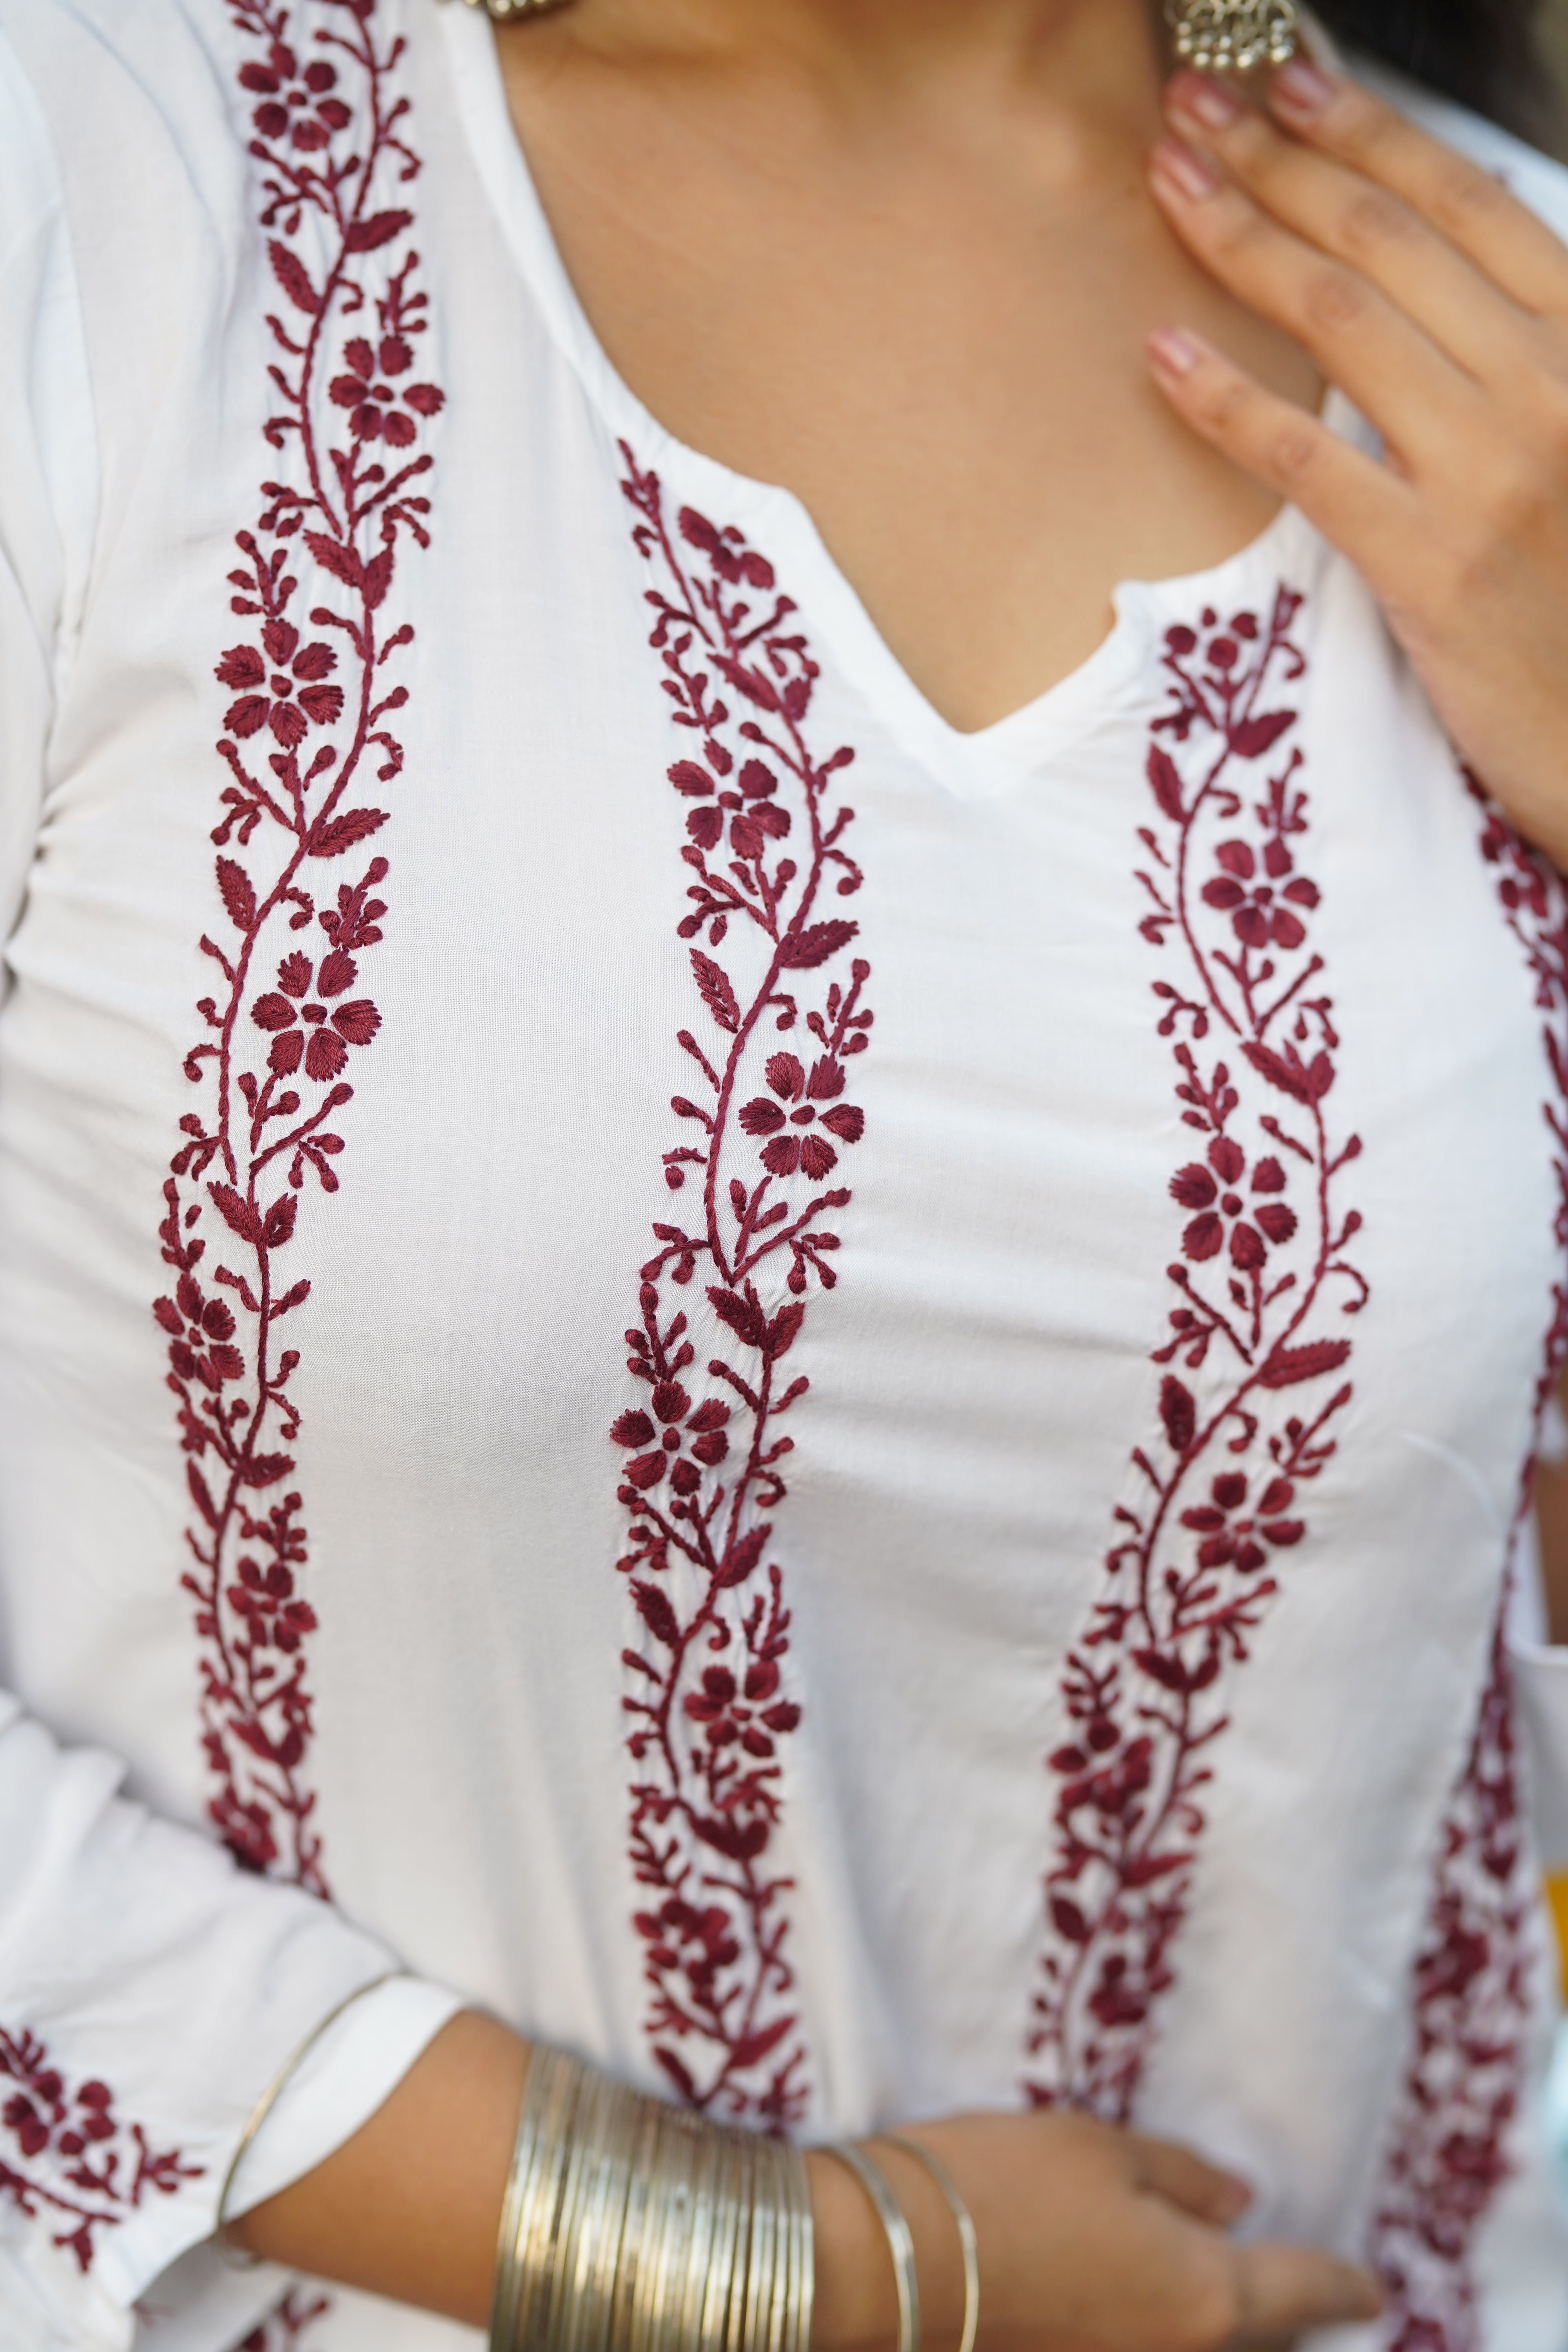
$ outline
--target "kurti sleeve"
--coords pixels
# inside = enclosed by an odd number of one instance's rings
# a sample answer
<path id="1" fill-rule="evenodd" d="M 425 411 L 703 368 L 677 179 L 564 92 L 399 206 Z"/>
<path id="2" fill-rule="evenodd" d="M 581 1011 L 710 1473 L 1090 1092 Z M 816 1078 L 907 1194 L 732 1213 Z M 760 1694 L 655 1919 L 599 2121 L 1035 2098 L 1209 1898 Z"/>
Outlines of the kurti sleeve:
<path id="1" fill-rule="evenodd" d="M 156 1818 L 121 1794 L 122 1766 L 107 1753 L 65 1749 L 14 1698 L 0 1693 L 0 2338 L 8 2352 L 122 2352 L 134 2333 L 133 2306 L 156 2280 L 159 2308 L 220 2297 L 238 2335 L 284 2284 L 277 2273 L 237 2278 L 189 2256 L 211 2233 L 223 2179 L 252 2107 L 280 2065 L 337 2001 L 396 1966 L 396 1956 L 316 1897 L 243 1874 L 209 1837 Z M 13 53 L 0 37 L 0 940 L 15 931 L 37 849 L 53 718 L 89 592 L 98 490 L 93 403 L 65 205 L 46 124 Z M 311 2168 L 370 2116 L 460 2002 L 447 1989 L 405 1977 L 359 2000 L 322 2040 L 275 2109 L 238 2176 L 230 2209 L 238 2211 Z"/>

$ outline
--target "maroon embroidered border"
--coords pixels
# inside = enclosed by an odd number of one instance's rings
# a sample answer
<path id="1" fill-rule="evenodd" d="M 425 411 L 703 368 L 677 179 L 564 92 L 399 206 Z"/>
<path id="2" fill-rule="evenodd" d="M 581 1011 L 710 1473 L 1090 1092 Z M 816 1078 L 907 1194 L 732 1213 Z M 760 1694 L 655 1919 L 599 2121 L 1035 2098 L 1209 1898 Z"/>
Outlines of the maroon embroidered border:
<path id="1" fill-rule="evenodd" d="M 0 2152 L 0 2190 L 29 2219 L 42 2215 L 58 2224 L 54 2243 L 70 2249 L 83 2273 L 90 2268 L 96 2249 L 93 2232 L 120 2224 L 149 2191 L 175 2194 L 182 2181 L 202 2177 L 203 2168 L 184 2163 L 179 2151 L 155 2152 L 142 2125 L 119 2118 L 110 2087 L 96 2079 L 70 2087 L 39 2039 L 25 2031 L 14 2034 L 0 2027 L 0 2119 L 12 2152 Z"/>
<path id="2" fill-rule="evenodd" d="M 403 42 L 377 45 L 374 0 L 316 0 L 317 27 L 303 48 L 289 41 L 289 12 L 267 0 L 229 0 L 234 25 L 255 47 L 238 69 L 281 314 L 268 314 L 278 406 L 264 429 L 290 478 L 264 480 L 256 529 L 240 530 L 230 610 L 247 625 L 216 668 L 230 697 L 217 749 L 226 773 L 214 839 L 220 937 L 200 940 L 219 977 L 184 1068 L 202 1098 L 181 1120 L 159 1235 L 175 1286 L 158 1301 L 194 1511 L 184 1585 L 195 1600 L 212 1817 L 239 1860 L 327 1892 L 306 1769 L 312 1725 L 307 1656 L 316 1614 L 300 1590 L 309 1554 L 292 1448 L 301 1420 L 289 1386 L 300 1358 L 279 1329 L 310 1295 L 298 1264 L 301 1206 L 311 1189 L 335 1193 L 343 1139 L 334 1123 L 355 1092 L 349 1077 L 381 1027 L 374 1000 L 359 992 L 363 959 L 381 942 L 386 858 L 361 854 L 389 812 L 353 795 L 372 765 L 375 803 L 404 758 L 387 721 L 408 697 L 385 673 L 414 631 L 387 625 L 386 606 L 405 535 L 426 546 L 428 501 L 414 487 L 433 463 L 416 445 L 445 395 L 413 373 L 426 307 L 405 237 L 413 214 L 384 199 L 420 168 L 407 140 L 408 101 L 392 88 Z M 298 611 L 305 569 L 326 601 Z M 215 1236 L 223 1258 L 204 1264 Z"/>
<path id="3" fill-rule="evenodd" d="M 1328 1428 L 1351 1398 L 1343 1319 L 1364 1304 L 1368 1287 L 1345 1254 L 1362 1219 L 1339 1202 L 1340 1177 L 1361 1143 L 1331 1141 L 1326 1108 L 1339 1042 L 1309 932 L 1321 893 L 1299 862 L 1309 829 L 1289 691 L 1306 667 L 1291 633 L 1302 598 L 1281 585 L 1265 622 L 1248 611 L 1166 631 L 1170 706 L 1153 723 L 1146 769 L 1156 820 L 1143 830 L 1144 939 L 1181 960 L 1176 976 L 1153 982 L 1192 1152 L 1169 1184 L 1182 1219 L 1167 1339 L 1152 1352 L 1161 1374 L 1157 1432 L 1131 1454 L 1142 1498 L 1115 1511 L 1121 1534 L 1105 1559 L 1106 1589 L 1063 1671 L 1068 1736 L 1048 1759 L 1056 1791 L 1045 1948 L 1028 2043 L 1030 2096 L 1127 2117 L 1150 2046 L 1157 2000 L 1173 1982 L 1173 1948 L 1186 1914 L 1214 1743 L 1226 1729 L 1223 1682 L 1244 1661 L 1286 1559 L 1307 1537 L 1302 1495 L 1336 1451 Z"/>
<path id="4" fill-rule="evenodd" d="M 861 1109 L 845 1099 L 847 1063 L 868 1045 L 872 1016 L 861 999 L 870 965 L 847 953 L 858 926 L 817 908 L 828 882 L 850 898 L 862 877 L 841 845 L 854 811 L 829 807 L 834 774 L 853 758 L 846 746 L 819 761 L 805 736 L 817 668 L 764 556 L 688 507 L 668 529 L 658 480 L 622 445 L 636 543 L 658 582 L 648 593 L 673 722 L 689 740 L 667 773 L 686 814 L 689 911 L 679 924 L 689 958 L 712 1053 L 684 1027 L 677 1041 L 698 1075 L 671 1108 L 699 1136 L 664 1153 L 665 1183 L 675 1193 L 700 1172 L 703 1198 L 697 1223 L 656 1222 L 654 1253 L 642 1267 L 627 1368 L 647 1391 L 610 1432 L 626 1453 L 617 1496 L 630 1516 L 629 1549 L 620 1560 L 641 1625 L 629 1649 L 630 1857 L 647 1906 L 635 1916 L 652 1995 L 647 2022 L 655 2055 L 683 2100 L 782 2129 L 804 2109 L 804 2057 L 786 1951 L 785 1880 L 768 1863 L 780 1816 L 780 1748 L 802 1718 L 789 1679 L 790 1622 L 780 1567 L 765 1559 L 793 1440 L 773 1428 L 809 1386 L 780 1373 L 816 1287 L 833 1288 L 839 1236 L 823 1223 L 852 1197 L 830 1179 L 865 1129 Z M 695 1375 L 694 1313 L 671 1298 L 700 1267 L 712 1318 L 706 1382 Z"/>
<path id="5" fill-rule="evenodd" d="M 1372 2235 L 1372 2253 L 1388 2297 L 1390 2352 L 1477 2352 L 1480 2341 L 1473 2259 L 1478 2230 L 1510 2171 L 1504 2139 L 1518 2109 L 1530 2005 L 1528 1924 L 1535 1901 L 1531 1859 L 1521 1834 L 1513 1699 L 1504 1624 L 1518 1543 L 1531 1504 L 1534 1448 L 1542 1412 L 1568 1356 L 1568 1266 L 1556 1280 L 1537 1383 L 1531 1454 L 1523 1470 L 1481 1702 L 1468 1754 L 1442 1824 L 1426 1927 L 1413 1972 L 1411 2052 L 1394 2122 Z M 1563 1026 L 1568 1009 L 1568 901 L 1553 871 L 1489 808 L 1479 841 L 1483 857 L 1497 869 L 1500 903 L 1534 979 L 1551 1091 L 1542 1108 L 1553 1141 L 1558 1202 L 1553 1237 L 1568 1248 L 1568 1070 Z"/>

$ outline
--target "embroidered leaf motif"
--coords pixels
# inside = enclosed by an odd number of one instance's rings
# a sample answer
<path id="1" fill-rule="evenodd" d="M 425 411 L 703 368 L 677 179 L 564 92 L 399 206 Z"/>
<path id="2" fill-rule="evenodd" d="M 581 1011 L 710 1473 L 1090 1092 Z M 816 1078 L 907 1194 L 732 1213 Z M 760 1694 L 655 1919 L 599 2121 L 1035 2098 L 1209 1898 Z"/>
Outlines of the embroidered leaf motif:
<path id="1" fill-rule="evenodd" d="M 1351 1343 L 1346 1339 L 1318 1340 L 1297 1348 L 1279 1348 L 1273 1352 L 1258 1374 L 1261 1386 L 1278 1390 L 1341 1368 L 1351 1355 Z"/>
<path id="2" fill-rule="evenodd" d="M 1327 1054 L 1319 1052 L 1308 1065 L 1292 1049 L 1288 1058 L 1250 1039 L 1242 1047 L 1248 1060 L 1270 1084 L 1304 1104 L 1321 1099 L 1331 1087 L 1335 1072 Z"/>
<path id="3" fill-rule="evenodd" d="M 303 265 L 291 250 L 277 239 L 268 241 L 268 253 L 274 273 L 283 290 L 299 309 L 312 316 L 320 315 L 322 299 L 316 290 Z"/>
<path id="4" fill-rule="evenodd" d="M 230 1186 L 216 1182 L 209 1185 L 210 1194 L 228 1225 L 245 1241 L 259 1247 L 263 1237 L 261 1220 L 253 1208 Z"/>
<path id="5" fill-rule="evenodd" d="M 739 1028 L 740 1010 L 733 990 L 721 966 L 694 949 L 690 952 L 691 962 L 700 994 L 718 1025 L 732 1034 Z"/>
<path id="6" fill-rule="evenodd" d="M 364 569 L 353 549 L 321 531 L 308 530 L 304 534 L 305 543 L 323 567 L 350 588 L 356 589 L 362 585 Z"/>
<path id="7" fill-rule="evenodd" d="M 378 830 L 387 820 L 388 812 L 369 808 L 356 808 L 327 819 L 314 826 L 309 839 L 308 854 L 313 857 L 325 858 L 342 855 L 356 843 Z"/>
<path id="8" fill-rule="evenodd" d="M 1271 750 L 1294 722 L 1297 714 L 1292 710 L 1281 710 L 1261 717 L 1244 719 L 1235 723 L 1230 731 L 1231 747 L 1242 757 L 1250 760 L 1259 758 Z"/>
<path id="9" fill-rule="evenodd" d="M 220 857 L 216 863 L 220 891 L 226 911 L 237 929 L 247 933 L 256 920 L 257 904 L 254 890 L 244 869 L 233 860 Z"/>
<path id="10" fill-rule="evenodd" d="M 1160 1396 L 1160 1412 L 1169 1444 L 1176 1454 L 1184 1454 L 1193 1442 L 1196 1428 L 1195 1402 L 1190 1391 L 1173 1375 L 1166 1375 L 1162 1382 Z"/>
<path id="11" fill-rule="evenodd" d="M 786 938 L 780 948 L 780 962 L 793 969 L 810 969 L 820 965 L 858 935 L 858 926 L 855 921 L 834 919 L 808 926 L 798 933 Z"/>
<path id="12" fill-rule="evenodd" d="M 639 1612 L 654 1637 L 668 1648 L 676 1649 L 680 1643 L 680 1628 L 673 1608 L 665 1593 L 659 1588 L 639 1580 L 632 1585 L 633 1596 Z"/>
<path id="13" fill-rule="evenodd" d="M 1147 774 L 1163 813 L 1174 822 L 1181 823 L 1184 814 L 1181 778 L 1173 761 L 1160 746 L 1151 746 L 1147 761 Z"/>
<path id="14" fill-rule="evenodd" d="M 376 213 L 349 226 L 345 237 L 346 250 L 354 253 L 364 253 L 377 249 L 389 242 L 412 222 L 413 215 L 406 210 L 392 209 Z"/>

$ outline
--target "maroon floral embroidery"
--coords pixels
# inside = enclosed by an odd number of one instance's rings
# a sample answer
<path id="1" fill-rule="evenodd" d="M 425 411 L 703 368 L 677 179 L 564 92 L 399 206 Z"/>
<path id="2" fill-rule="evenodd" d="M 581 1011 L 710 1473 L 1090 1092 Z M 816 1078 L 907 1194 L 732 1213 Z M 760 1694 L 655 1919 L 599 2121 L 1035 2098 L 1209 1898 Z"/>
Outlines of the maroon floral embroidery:
<path id="1" fill-rule="evenodd" d="M 1519 1539 L 1529 1510 L 1541 1415 L 1568 1357 L 1568 1265 L 1555 1282 L 1537 1383 L 1531 1454 L 1522 1473 L 1484 1688 L 1468 1750 L 1442 1825 L 1427 1917 L 1413 1975 L 1413 2038 L 1373 2228 L 1373 2257 L 1388 2295 L 1390 2352 L 1475 2352 L 1480 2341 L 1472 2253 L 1479 2227 L 1510 2169 L 1503 2141 L 1518 2108 L 1531 1997 L 1527 1927 L 1534 1902 L 1531 1861 L 1521 1829 L 1513 1695 L 1503 1626 Z M 1568 899 L 1552 868 L 1489 807 L 1479 845 L 1497 873 L 1500 901 L 1535 982 L 1550 1087 L 1543 1112 L 1555 1144 L 1557 1244 L 1568 1244 Z"/>
<path id="2" fill-rule="evenodd" d="M 307 2352 L 301 2341 L 307 2330 L 333 2308 L 329 2296 L 308 2294 L 292 2289 L 269 2316 L 247 2335 L 236 2352 Z"/>
<path id="3" fill-rule="evenodd" d="M 677 928 L 689 948 L 695 989 L 714 1037 L 711 1053 L 686 1028 L 677 1040 L 700 1076 L 671 1106 L 700 1136 L 664 1154 L 665 1184 L 677 1193 L 700 1171 L 702 1197 L 696 1223 L 656 1222 L 654 1253 L 643 1266 L 627 1367 L 647 1392 L 610 1431 L 626 1455 L 617 1493 L 632 1521 L 623 1570 L 640 1622 L 638 1646 L 627 1649 L 632 1864 L 647 1898 L 635 1923 L 644 1942 L 653 2053 L 684 2100 L 780 2128 L 799 2116 L 806 2095 L 781 1899 L 790 1885 L 767 1866 L 780 1810 L 779 1748 L 802 1718 L 787 1678 L 790 1621 L 779 1566 L 765 1559 L 793 1440 L 773 1428 L 809 1384 L 779 1370 L 804 1326 L 813 1283 L 833 1288 L 838 1236 L 822 1223 L 851 1200 L 842 1185 L 819 1191 L 864 1135 L 864 1113 L 845 1097 L 851 1060 L 869 1045 L 866 961 L 845 957 L 858 926 L 818 908 L 827 881 L 847 898 L 862 877 L 840 845 L 854 812 L 828 807 L 833 775 L 853 758 L 848 747 L 816 759 L 804 734 L 817 671 L 764 557 L 688 507 L 667 527 L 658 480 L 623 446 L 636 544 L 658 572 L 649 598 L 673 721 L 692 739 L 668 775 L 686 814 L 689 912 Z M 714 1321 L 706 1381 L 695 1375 L 699 1316 L 668 1297 L 700 1267 Z M 722 688 L 749 714 L 736 720 Z M 800 1052 L 773 1043 L 794 1032 Z"/>
<path id="4" fill-rule="evenodd" d="M 1143 937 L 1181 955 L 1180 974 L 1153 982 L 1191 1151 L 1170 1180 L 1181 1223 L 1168 1337 L 1152 1354 L 1161 1370 L 1158 1434 L 1131 1454 L 1145 1499 L 1115 1514 L 1122 1533 L 1106 1558 L 1107 1588 L 1063 1671 L 1068 1736 L 1048 1759 L 1056 1786 L 1054 1853 L 1047 1878 L 1047 1937 L 1029 2044 L 1031 2096 L 1127 2116 L 1150 2045 L 1155 2000 L 1173 1981 L 1172 1947 L 1185 1916 L 1213 1744 L 1226 1727 L 1222 1678 L 1244 1660 L 1285 1560 L 1307 1535 L 1303 1495 L 1336 1450 L 1328 1427 L 1351 1397 L 1342 1318 L 1365 1303 L 1367 1286 L 1344 1254 L 1362 1220 L 1336 1203 L 1336 1181 L 1361 1144 L 1331 1141 L 1326 1113 L 1338 1041 L 1309 928 L 1320 894 L 1298 863 L 1308 829 L 1301 753 L 1288 741 L 1297 713 L 1280 698 L 1306 666 L 1290 633 L 1302 599 L 1281 586 L 1267 623 L 1248 612 L 1166 631 L 1171 706 L 1154 723 L 1146 769 L 1158 820 L 1140 836 L 1149 855 Z"/>
<path id="5" fill-rule="evenodd" d="M 29 2219 L 43 2214 L 58 2224 L 54 2243 L 70 2249 L 83 2273 L 90 2268 L 96 2249 L 93 2231 L 119 2224 L 150 2190 L 174 2195 L 183 2180 L 201 2178 L 203 2168 L 184 2163 L 179 2151 L 155 2152 L 140 2123 L 124 2124 L 116 2114 L 113 2093 L 102 2081 L 90 2080 L 71 2090 L 41 2042 L 26 2031 L 12 2032 L 0 2029 L 0 2189 Z"/>
<path id="6" fill-rule="evenodd" d="M 221 982 L 198 1005 L 205 1028 L 184 1066 L 202 1101 L 181 1119 L 159 1236 L 175 1284 L 153 1308 L 164 1333 L 194 1510 L 185 1586 L 195 1600 L 205 1753 L 216 1783 L 210 1814 L 240 1860 L 326 1892 L 305 1767 L 312 1723 L 305 1648 L 317 1619 L 300 1590 L 308 1541 L 291 1452 L 300 1418 L 289 1387 L 300 1360 L 279 1328 L 310 1297 L 310 1278 L 295 1271 L 300 1205 L 313 1186 L 335 1192 L 343 1139 L 332 1122 L 353 1097 L 356 1066 L 381 1027 L 374 1001 L 356 989 L 365 957 L 381 942 L 386 858 L 360 855 L 388 813 L 353 796 L 368 764 L 383 787 L 400 772 L 403 749 L 385 723 L 408 697 L 385 671 L 414 634 L 384 620 L 399 547 L 429 542 L 417 483 L 433 460 L 408 451 L 444 398 L 432 383 L 405 383 L 426 323 L 415 253 L 401 246 L 413 215 L 377 199 L 419 169 L 405 137 L 407 104 L 390 86 L 404 45 L 377 46 L 374 0 L 319 0 L 308 53 L 289 40 L 289 12 L 267 0 L 229 0 L 235 26 L 258 51 L 242 65 L 270 263 L 283 313 L 269 315 L 279 407 L 265 427 L 270 447 L 291 457 L 289 480 L 265 479 L 256 530 L 239 531 L 231 609 L 247 629 L 216 665 L 227 701 L 215 881 L 226 928 L 200 940 Z M 343 373 L 332 375 L 334 337 L 349 320 L 361 329 L 341 347 Z M 300 607 L 306 566 L 323 602 Z M 215 1234 L 223 1261 L 205 1264 Z"/>

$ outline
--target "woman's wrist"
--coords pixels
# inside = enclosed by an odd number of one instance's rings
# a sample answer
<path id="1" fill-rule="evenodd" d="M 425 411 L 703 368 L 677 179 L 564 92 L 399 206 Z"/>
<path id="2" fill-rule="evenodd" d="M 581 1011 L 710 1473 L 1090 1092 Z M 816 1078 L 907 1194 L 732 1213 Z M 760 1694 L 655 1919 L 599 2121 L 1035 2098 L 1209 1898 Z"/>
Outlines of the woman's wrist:
<path id="1" fill-rule="evenodd" d="M 813 2151 L 806 2158 L 812 2201 L 816 2264 L 812 2352 L 891 2352 L 898 2340 L 898 2305 L 891 2258 L 882 2226 L 862 2186 L 831 2156 Z M 919 2162 L 893 2143 L 873 2138 L 864 2143 L 893 2189 L 914 2239 L 923 2345 L 929 2352 L 947 2352 L 960 2341 L 963 2310 L 963 2262 L 952 2218 L 936 2185 Z"/>

